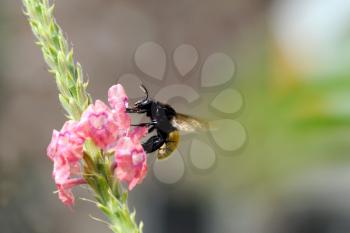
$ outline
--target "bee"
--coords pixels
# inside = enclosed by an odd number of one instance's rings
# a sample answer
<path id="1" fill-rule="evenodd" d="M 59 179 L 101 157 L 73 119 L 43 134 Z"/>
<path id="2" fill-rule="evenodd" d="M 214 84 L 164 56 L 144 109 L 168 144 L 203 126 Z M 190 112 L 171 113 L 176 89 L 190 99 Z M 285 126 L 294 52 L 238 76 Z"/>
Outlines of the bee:
<path id="1" fill-rule="evenodd" d="M 169 157 L 178 146 L 180 139 L 180 135 L 179 131 L 190 132 L 194 132 L 198 130 L 205 130 L 208 128 L 207 123 L 194 117 L 189 116 L 181 113 L 177 113 L 174 108 L 169 105 L 150 98 L 148 91 L 145 86 L 141 85 L 140 87 L 146 95 L 144 98 L 135 102 L 134 106 L 125 110 L 129 113 L 145 114 L 150 120 L 150 122 L 138 124 L 132 126 L 148 126 L 148 134 L 156 130 L 156 134 L 143 143 L 142 145 L 146 153 L 151 153 L 157 150 L 157 159 L 161 160 Z"/>

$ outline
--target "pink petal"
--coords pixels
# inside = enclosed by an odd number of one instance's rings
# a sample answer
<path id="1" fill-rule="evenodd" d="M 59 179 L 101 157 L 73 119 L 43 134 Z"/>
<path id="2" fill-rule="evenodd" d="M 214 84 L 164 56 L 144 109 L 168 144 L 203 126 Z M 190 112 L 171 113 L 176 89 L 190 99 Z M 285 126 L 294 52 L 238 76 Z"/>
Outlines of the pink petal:
<path id="1" fill-rule="evenodd" d="M 69 206 L 73 205 L 74 201 L 74 197 L 71 191 L 71 188 L 76 185 L 80 184 L 85 181 L 81 178 L 71 178 L 72 175 L 81 175 L 80 161 L 83 156 L 83 145 L 85 140 L 80 133 L 78 123 L 73 121 L 67 121 L 64 125 L 60 131 L 54 130 L 51 141 L 47 149 L 47 153 L 49 158 L 53 161 L 54 165 L 52 174 L 55 181 L 57 187 L 60 200 L 65 204 Z"/>
<path id="2" fill-rule="evenodd" d="M 62 202 L 63 203 L 67 206 L 73 206 L 75 201 L 75 199 L 73 193 L 72 194 L 71 189 L 66 189 L 62 186 L 64 185 L 57 185 L 58 190 L 58 194 L 59 198 Z"/>
<path id="3" fill-rule="evenodd" d="M 129 184 L 128 188 L 130 192 L 137 184 L 143 183 L 142 182 L 144 179 L 147 173 L 147 163 L 143 163 L 141 170 L 140 169 L 138 175 L 133 178 Z"/>
<path id="4" fill-rule="evenodd" d="M 108 90 L 108 101 L 111 107 L 119 111 L 128 107 L 128 98 L 122 85 L 118 84 L 113 86 Z"/>
<path id="5" fill-rule="evenodd" d="M 59 134 L 60 133 L 56 130 L 53 131 L 53 132 L 51 141 L 47 149 L 47 155 L 52 161 L 56 155 L 57 151 L 57 142 Z"/>
<path id="6" fill-rule="evenodd" d="M 135 127 L 131 133 L 130 132 L 130 136 L 133 142 L 136 143 L 140 143 L 140 141 L 148 132 L 148 128 L 146 127 Z"/>
<path id="7" fill-rule="evenodd" d="M 54 160 L 53 176 L 56 183 L 58 184 L 62 184 L 66 182 L 70 175 L 70 168 L 69 164 L 65 158 L 61 156 L 62 157 L 56 157 Z"/>
<path id="8" fill-rule="evenodd" d="M 101 101 L 97 100 L 94 105 L 90 105 L 87 110 L 83 114 L 81 120 L 79 124 L 79 127 L 86 137 L 92 139 L 96 145 L 103 149 L 104 149 L 110 144 L 116 141 L 118 134 L 118 122 L 114 119 L 112 111 Z"/>
<path id="9" fill-rule="evenodd" d="M 147 158 L 145 153 L 141 145 L 139 140 L 136 140 L 139 136 L 144 134 L 144 130 L 140 128 L 135 131 L 133 131 L 134 139 L 133 141 L 131 137 L 124 137 L 119 140 L 116 146 L 115 155 L 115 163 L 116 163 L 114 172 L 116 176 L 119 180 L 123 182 L 127 182 L 129 190 L 133 189 L 137 183 L 141 183 L 146 175 L 147 171 Z"/>

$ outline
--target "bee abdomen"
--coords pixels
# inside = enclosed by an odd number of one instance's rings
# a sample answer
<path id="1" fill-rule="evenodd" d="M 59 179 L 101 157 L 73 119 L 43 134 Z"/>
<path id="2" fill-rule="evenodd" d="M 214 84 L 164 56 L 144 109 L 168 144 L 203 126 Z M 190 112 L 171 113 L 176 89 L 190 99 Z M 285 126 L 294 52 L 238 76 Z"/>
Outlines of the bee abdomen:
<path id="1" fill-rule="evenodd" d="M 164 159 L 168 157 L 172 154 L 173 151 L 175 151 L 179 143 L 180 136 L 179 135 L 179 131 L 176 130 L 169 133 L 167 138 L 164 144 L 160 147 L 158 151 L 157 158 L 160 160 Z"/>

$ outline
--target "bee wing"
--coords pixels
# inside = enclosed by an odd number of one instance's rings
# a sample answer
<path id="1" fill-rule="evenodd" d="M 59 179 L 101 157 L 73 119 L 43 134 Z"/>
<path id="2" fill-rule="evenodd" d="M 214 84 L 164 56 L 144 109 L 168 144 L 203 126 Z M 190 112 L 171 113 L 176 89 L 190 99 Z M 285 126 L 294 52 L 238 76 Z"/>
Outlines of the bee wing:
<path id="1" fill-rule="evenodd" d="M 208 122 L 206 122 L 200 119 L 194 117 L 179 113 L 177 113 L 175 117 L 173 119 L 172 123 L 174 127 L 181 131 L 190 132 L 201 131 L 205 131 L 209 129 L 209 125 Z"/>

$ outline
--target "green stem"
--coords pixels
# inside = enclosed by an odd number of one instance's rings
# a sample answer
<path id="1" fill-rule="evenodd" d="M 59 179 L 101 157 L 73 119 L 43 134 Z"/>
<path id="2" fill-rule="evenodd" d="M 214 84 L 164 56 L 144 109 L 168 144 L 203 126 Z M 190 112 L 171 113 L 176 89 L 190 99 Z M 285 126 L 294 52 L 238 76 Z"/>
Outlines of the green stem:
<path id="1" fill-rule="evenodd" d="M 62 31 L 53 16 L 53 12 L 54 6 L 49 4 L 49 0 L 22 0 L 25 8 L 25 13 L 27 16 L 33 32 L 37 39 L 37 43 L 41 48 L 45 60 L 49 67 L 49 71 L 54 74 L 59 92 L 59 100 L 71 119 L 79 120 L 84 111 L 92 101 L 86 90 L 87 84 L 83 79 L 82 69 L 79 63 L 74 62 L 73 55 L 73 50 L 69 47 Z M 86 144 L 84 159 L 84 167 L 85 179 L 89 185 L 95 192 L 95 196 L 98 203 L 97 205 L 108 218 L 110 223 L 109 226 L 114 233 L 142 233 L 142 221 L 139 227 L 135 220 L 135 212 L 130 213 L 127 204 L 127 193 L 120 194 L 120 185 L 110 172 L 111 162 L 103 159 L 103 154 L 91 143 Z"/>
<path id="2" fill-rule="evenodd" d="M 135 219 L 135 211 L 131 213 L 127 205 L 127 192 L 120 193 L 119 185 L 116 180 L 109 179 L 112 175 L 110 171 L 111 163 L 109 160 L 103 160 L 104 156 L 100 154 L 89 155 L 88 153 L 84 153 L 84 159 L 85 163 L 84 170 L 85 175 L 84 177 L 87 182 L 94 191 L 97 202 L 97 206 L 108 218 L 110 222 L 109 226 L 112 231 L 116 233 L 142 233 L 143 222 L 138 226 Z"/>
<path id="3" fill-rule="evenodd" d="M 127 205 L 127 193 L 125 192 L 119 199 L 113 195 L 112 191 L 110 187 L 100 188 L 98 192 L 96 192 L 96 198 L 98 202 L 97 206 L 108 218 L 110 222 L 109 226 L 112 231 L 116 233 L 141 233 L 143 225 L 141 221 L 140 226 L 137 225 L 135 218 L 135 211 L 130 213 L 129 209 Z M 102 177 L 100 176 L 99 185 L 106 186 L 108 185 Z"/>

